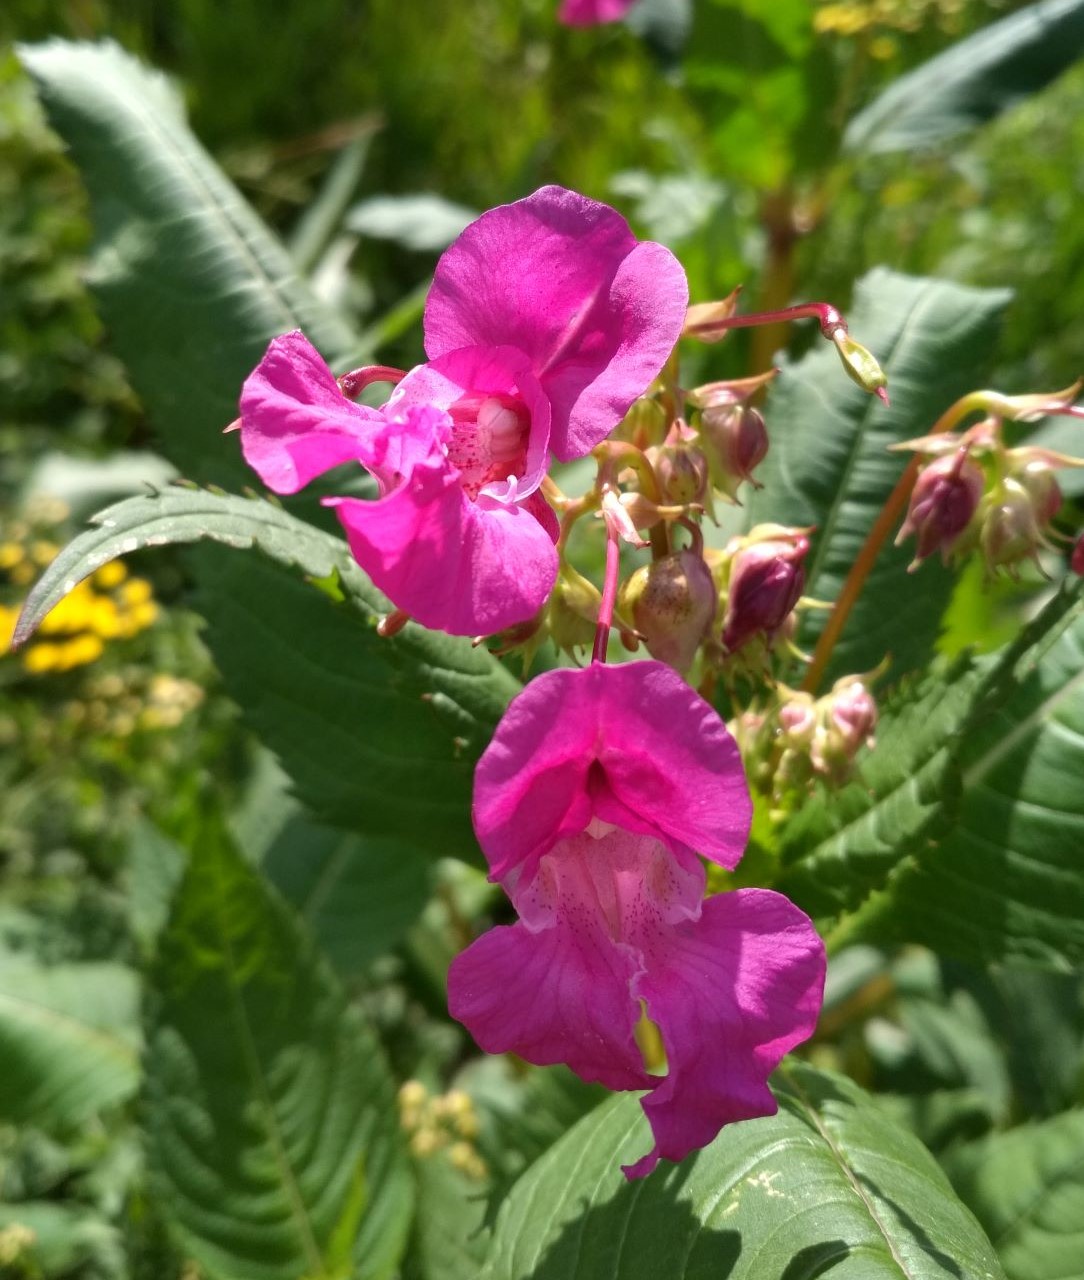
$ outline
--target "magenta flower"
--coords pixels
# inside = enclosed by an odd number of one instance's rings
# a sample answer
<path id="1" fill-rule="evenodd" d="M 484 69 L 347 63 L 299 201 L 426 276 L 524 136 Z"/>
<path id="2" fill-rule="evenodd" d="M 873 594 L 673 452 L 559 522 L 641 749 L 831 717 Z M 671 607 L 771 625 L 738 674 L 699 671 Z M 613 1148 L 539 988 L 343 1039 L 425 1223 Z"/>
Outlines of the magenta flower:
<path id="1" fill-rule="evenodd" d="M 566 25 L 587 26 L 617 21 L 624 17 L 633 6 L 636 0 L 563 0 L 558 13 L 559 20 Z"/>
<path id="2" fill-rule="evenodd" d="M 519 924 L 491 929 L 455 959 L 449 975 L 449 1008 L 487 1052 L 513 1052 L 538 1065 L 564 1062 L 582 1077 L 615 1089 L 648 1090 L 642 1104 L 655 1136 L 653 1150 L 624 1171 L 632 1178 L 649 1174 L 661 1157 L 676 1161 L 709 1142 L 727 1122 L 776 1112 L 766 1078 L 789 1049 L 812 1034 L 820 1004 L 825 965 L 822 945 L 808 918 L 780 894 L 751 888 L 704 898 L 705 872 L 698 853 L 729 869 L 740 860 L 748 834 L 752 810 L 738 751 L 717 714 L 669 668 L 655 661 L 550 671 L 535 679 L 510 705 L 475 773 L 474 823 L 494 879 L 503 885 L 521 917 Z M 661 1032 L 669 1067 L 665 1078 L 647 1074 L 634 1035 L 642 1000 Z"/>
<path id="3" fill-rule="evenodd" d="M 661 245 L 636 240 L 624 219 L 609 207 L 558 187 L 545 187 L 526 199 L 491 210 L 472 223 L 440 259 L 425 308 L 424 333 L 428 362 L 405 374 L 381 410 L 349 401 L 326 364 L 300 331 L 277 337 L 241 391 L 241 429 L 244 457 L 272 490 L 291 494 L 331 467 L 356 461 L 377 477 L 380 499 L 331 498 L 356 559 L 393 603 L 425 625 L 458 634 L 490 634 L 531 617 L 543 604 L 556 579 L 556 519 L 539 492 L 551 452 L 563 461 L 583 455 L 605 438 L 660 370 L 680 336 L 687 300 L 685 276 L 675 257 Z"/>

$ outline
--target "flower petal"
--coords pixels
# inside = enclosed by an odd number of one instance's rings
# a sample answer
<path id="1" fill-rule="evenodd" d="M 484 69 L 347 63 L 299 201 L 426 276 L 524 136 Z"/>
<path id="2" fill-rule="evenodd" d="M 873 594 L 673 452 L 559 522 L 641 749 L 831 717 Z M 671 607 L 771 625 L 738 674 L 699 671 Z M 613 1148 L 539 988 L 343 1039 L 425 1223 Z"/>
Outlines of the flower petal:
<path id="1" fill-rule="evenodd" d="M 531 371 L 528 356 L 512 347 L 475 347 L 450 351 L 410 371 L 393 392 L 385 408 L 388 414 L 401 413 L 409 407 L 428 405 L 447 411 L 465 395 L 511 395 L 522 401 L 530 417 L 525 472 L 513 484 L 508 481 L 496 482 L 486 486 L 484 491 L 499 500 L 520 500 L 537 489 L 547 471 L 551 415 L 549 402 Z"/>
<path id="2" fill-rule="evenodd" d="M 288 494 L 297 492 L 319 474 L 342 463 L 355 460 L 367 465 L 374 460 L 375 439 L 385 421 L 379 411 L 355 404 L 345 398 L 326 362 L 299 330 L 274 338 L 260 362 L 244 383 L 241 395 L 241 443 L 245 460 L 274 492 Z"/>
<path id="3" fill-rule="evenodd" d="M 488 635 L 533 616 L 549 594 L 557 574 L 557 554 L 546 529 L 526 510 L 482 497 L 472 503 L 456 483 L 456 471 L 437 447 L 428 459 L 417 462 L 402 483 L 377 502 L 331 497 L 324 504 L 335 507 L 356 560 L 391 601 L 425 626 L 460 635 Z"/>
<path id="4" fill-rule="evenodd" d="M 637 953 L 613 937 L 613 927 L 635 910 L 637 893 L 642 890 L 640 841 L 622 834 L 604 838 L 626 850 L 620 877 L 607 864 L 611 850 L 596 849 L 593 838 L 585 834 L 559 845 L 515 900 L 524 922 L 491 930 L 453 961 L 448 980 L 449 1008 L 487 1052 L 512 1052 L 540 1066 L 563 1062 L 584 1079 L 618 1089 L 645 1089 L 656 1083 L 645 1071 L 633 1032 L 641 1011 L 631 989 L 641 969 Z M 654 849 L 668 859 L 669 855 L 655 842 Z"/>
<path id="5" fill-rule="evenodd" d="M 559 21 L 567 25 L 580 26 L 587 26 L 620 20 L 632 7 L 634 0 L 563 0 L 558 13 Z"/>
<path id="6" fill-rule="evenodd" d="M 605 438 L 660 371 L 680 336 L 689 295 L 683 269 L 667 248 L 652 242 L 638 242 L 624 219 L 610 207 L 557 186 L 547 186 L 520 201 L 488 211 L 467 228 L 439 260 L 425 309 L 425 348 L 431 359 L 460 347 L 512 345 L 525 353 L 553 408 L 550 447 L 562 461 L 583 455 Z"/>
<path id="7" fill-rule="evenodd" d="M 683 845 L 731 869 L 741 859 L 751 822 L 751 804 L 738 749 L 715 711 L 667 665 L 648 661 L 612 666 L 595 663 L 582 670 L 560 669 L 539 675 L 510 704 L 476 770 L 473 823 L 495 880 L 543 855 L 561 838 L 583 831 L 593 815 L 630 831 L 653 835 L 675 851 Z"/>
<path id="8" fill-rule="evenodd" d="M 825 967 L 824 947 L 810 920 L 786 898 L 771 891 L 751 889 L 720 894 L 706 900 L 700 920 L 684 922 L 667 929 L 644 930 L 639 940 L 646 972 L 634 983 L 633 994 L 646 1000 L 649 1015 L 659 1027 L 668 1056 L 668 1075 L 641 1101 L 656 1139 L 652 1152 L 624 1170 L 631 1179 L 650 1173 L 660 1158 L 676 1161 L 710 1142 L 726 1123 L 775 1113 L 778 1107 L 766 1081 L 786 1052 L 812 1035 L 821 1004 Z"/>

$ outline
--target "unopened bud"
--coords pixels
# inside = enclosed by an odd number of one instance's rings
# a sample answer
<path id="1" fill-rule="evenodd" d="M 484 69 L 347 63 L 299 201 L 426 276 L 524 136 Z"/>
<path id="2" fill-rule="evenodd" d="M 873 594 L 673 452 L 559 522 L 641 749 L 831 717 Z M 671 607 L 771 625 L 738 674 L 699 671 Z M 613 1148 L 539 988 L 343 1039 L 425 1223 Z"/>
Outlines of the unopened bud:
<path id="1" fill-rule="evenodd" d="M 739 405 L 728 408 L 714 407 L 704 409 L 701 414 L 701 431 L 710 468 L 711 479 L 717 488 L 734 500 L 740 485 L 745 480 L 757 486 L 751 474 L 768 453 L 769 441 L 764 418 L 758 410 L 748 405 Z"/>
<path id="2" fill-rule="evenodd" d="M 683 673 L 691 666 L 698 648 L 711 630 L 717 603 L 715 583 L 701 556 L 687 550 L 660 559 L 635 571 L 623 586 L 620 598 L 622 611 L 643 637 L 651 656 Z"/>
<path id="3" fill-rule="evenodd" d="M 1044 461 L 1033 460 L 1026 463 L 1022 470 L 1015 472 L 1014 477 L 1021 484 L 1028 494 L 1036 520 L 1040 530 L 1046 529 L 1057 514 L 1063 502 L 1062 493 L 1052 467 Z"/>
<path id="4" fill-rule="evenodd" d="M 561 569 L 547 608 L 547 620 L 550 634 L 556 646 L 571 655 L 575 649 L 592 646 L 597 624 L 601 595 L 595 586 L 566 563 Z"/>
<path id="5" fill-rule="evenodd" d="M 979 504 L 985 484 L 983 470 L 968 457 L 966 447 L 953 454 L 938 457 L 919 473 L 912 492 L 907 516 L 896 540 L 897 545 L 913 533 L 918 540 L 912 569 L 938 549 L 945 560 L 972 521 Z"/>
<path id="6" fill-rule="evenodd" d="M 862 680 L 854 677 L 844 677 L 835 684 L 829 696 L 829 713 L 832 726 L 841 736 L 847 753 L 852 757 L 863 744 L 873 746 L 873 734 L 877 721 L 877 706 L 872 694 Z"/>
<path id="7" fill-rule="evenodd" d="M 888 403 L 887 386 L 887 377 L 871 352 L 855 340 L 841 326 L 832 333 L 831 338 L 837 349 L 846 372 L 851 379 L 866 391 Z"/>
<path id="8" fill-rule="evenodd" d="M 708 495 L 709 481 L 709 467 L 707 458 L 697 442 L 699 436 L 680 420 L 673 424 L 663 446 L 654 451 L 652 460 L 662 496 L 667 502 L 684 505 L 704 503 Z"/>
<path id="9" fill-rule="evenodd" d="M 811 695 L 795 691 L 778 710 L 778 722 L 783 735 L 791 747 L 808 748 L 812 743 L 816 722 L 815 704 Z"/>
<path id="10" fill-rule="evenodd" d="M 803 534 L 795 533 L 791 536 L 749 542 L 735 554 L 731 567 L 723 629 L 723 644 L 732 654 L 756 634 L 763 634 L 770 642 L 783 627 L 802 594 L 805 584 L 804 559 L 809 549 L 809 541 Z"/>
<path id="11" fill-rule="evenodd" d="M 980 542 L 987 565 L 992 569 L 1011 566 L 1028 557 L 1035 558 L 1042 538 L 1030 495 L 1019 481 L 1007 477 L 990 496 L 983 513 Z"/>

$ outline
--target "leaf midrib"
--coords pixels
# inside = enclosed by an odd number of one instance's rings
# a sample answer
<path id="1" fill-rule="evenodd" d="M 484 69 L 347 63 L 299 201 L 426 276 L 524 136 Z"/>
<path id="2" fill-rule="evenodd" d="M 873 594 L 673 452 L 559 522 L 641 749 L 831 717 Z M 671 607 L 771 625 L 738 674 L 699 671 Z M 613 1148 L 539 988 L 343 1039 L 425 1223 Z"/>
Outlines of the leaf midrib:
<path id="1" fill-rule="evenodd" d="M 296 1225 L 299 1240 L 306 1259 L 309 1280 L 331 1280 L 298 1184 L 284 1144 L 277 1117 L 262 1069 L 237 976 L 238 972 L 225 907 L 228 897 L 227 886 L 219 861 L 215 866 L 220 889 L 214 896 L 216 919 L 225 965 L 226 986 L 247 1072 L 257 1100 L 264 1114 L 264 1121 L 274 1160 L 279 1169 L 282 1186 Z"/>
<path id="2" fill-rule="evenodd" d="M 107 1055 L 136 1072 L 138 1065 L 137 1052 L 119 1036 L 51 1006 L 5 991 L 0 991 L 0 1005 L 6 1004 L 41 1024 L 62 1028 L 87 1042 L 97 1044 Z"/>

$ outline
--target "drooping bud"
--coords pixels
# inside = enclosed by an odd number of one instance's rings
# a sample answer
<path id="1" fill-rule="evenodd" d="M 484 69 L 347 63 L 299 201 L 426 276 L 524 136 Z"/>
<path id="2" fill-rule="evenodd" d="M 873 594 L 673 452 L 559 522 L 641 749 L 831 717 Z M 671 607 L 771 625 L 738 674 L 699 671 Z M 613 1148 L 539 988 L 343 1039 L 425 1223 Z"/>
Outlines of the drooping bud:
<path id="1" fill-rule="evenodd" d="M 980 543 L 988 568 L 1011 567 L 1026 557 L 1037 560 L 1038 547 L 1042 544 L 1042 536 L 1030 495 L 1018 480 L 1006 478 L 988 497 L 983 506 Z"/>
<path id="2" fill-rule="evenodd" d="M 1080 576 L 1084 576 L 1084 532 L 1078 538 L 1072 550 L 1070 557 L 1070 567 L 1071 571 Z"/>
<path id="3" fill-rule="evenodd" d="M 896 546 L 913 533 L 917 539 L 915 556 L 910 566 L 912 571 L 933 552 L 939 550 L 945 560 L 970 524 L 978 507 L 985 484 L 983 470 L 968 457 L 968 451 L 965 446 L 954 454 L 938 457 L 920 472 L 913 488 L 907 516 L 896 540 Z"/>
<path id="4" fill-rule="evenodd" d="M 782 629 L 802 594 L 805 583 L 804 560 L 810 544 L 803 532 L 780 529 L 777 536 L 758 540 L 755 529 L 744 546 L 735 554 L 731 565 L 722 638 L 725 647 L 731 654 L 759 633 L 769 641 Z"/>
<path id="5" fill-rule="evenodd" d="M 831 338 L 836 347 L 845 370 L 850 378 L 864 390 L 876 396 L 888 404 L 887 377 L 870 351 L 851 337 L 844 328 L 840 327 L 832 331 Z"/>
<path id="6" fill-rule="evenodd" d="M 643 637 L 652 656 L 684 674 L 691 666 L 699 646 L 710 632 L 717 605 L 716 588 L 710 572 L 701 556 L 690 549 L 658 559 L 636 570 L 624 584 L 619 598 L 622 611 Z"/>
<path id="7" fill-rule="evenodd" d="M 680 419 L 673 423 L 663 446 L 652 452 L 652 460 L 662 496 L 666 502 L 682 505 L 705 504 L 709 490 L 709 463 L 698 442 L 698 434 Z"/>
<path id="8" fill-rule="evenodd" d="M 1042 460 L 1031 460 L 1026 463 L 1022 469 L 1014 472 L 1014 477 L 1028 493 L 1039 529 L 1044 531 L 1050 524 L 1060 509 L 1063 500 L 1062 493 L 1051 466 Z M 1010 459 L 1014 451 L 1009 451 Z"/>
<path id="9" fill-rule="evenodd" d="M 747 481 L 759 488 L 751 474 L 768 453 L 769 441 L 764 418 L 758 410 L 748 405 L 710 407 L 702 410 L 700 424 L 712 481 L 717 488 L 734 502 L 741 483 Z"/>
<path id="10" fill-rule="evenodd" d="M 546 616 L 549 632 L 554 643 L 561 650 L 573 656 L 575 649 L 590 648 L 594 640 L 601 597 L 597 587 L 566 563 L 562 565 L 547 607 Z"/>

